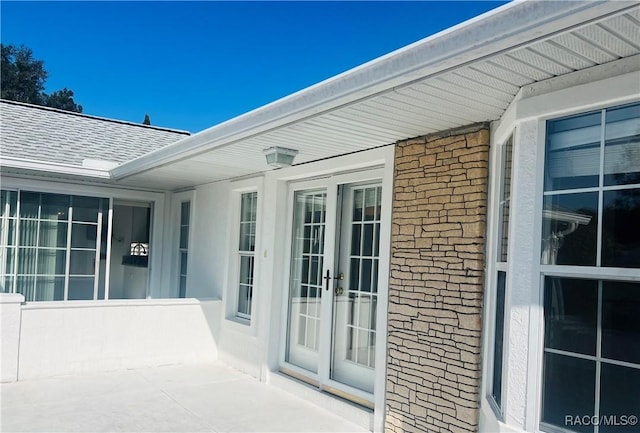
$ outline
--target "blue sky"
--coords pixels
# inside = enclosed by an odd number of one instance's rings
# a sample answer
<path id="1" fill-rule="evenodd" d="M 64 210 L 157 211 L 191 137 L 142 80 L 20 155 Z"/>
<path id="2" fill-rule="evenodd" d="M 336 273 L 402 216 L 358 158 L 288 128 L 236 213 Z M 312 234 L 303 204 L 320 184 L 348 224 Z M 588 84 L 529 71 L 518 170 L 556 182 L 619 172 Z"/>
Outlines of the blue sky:
<path id="1" fill-rule="evenodd" d="M 370 2 L 124 2 L 24 2 L 2 1 L 0 5 L 2 43 L 29 46 L 37 59 L 43 60 L 48 71 L 47 92 L 67 87 L 75 92 L 75 101 L 83 105 L 84 113 L 138 122 L 148 113 L 153 124 L 196 132 L 263 105 L 501 5 L 497 2 L 462 1 Z"/>

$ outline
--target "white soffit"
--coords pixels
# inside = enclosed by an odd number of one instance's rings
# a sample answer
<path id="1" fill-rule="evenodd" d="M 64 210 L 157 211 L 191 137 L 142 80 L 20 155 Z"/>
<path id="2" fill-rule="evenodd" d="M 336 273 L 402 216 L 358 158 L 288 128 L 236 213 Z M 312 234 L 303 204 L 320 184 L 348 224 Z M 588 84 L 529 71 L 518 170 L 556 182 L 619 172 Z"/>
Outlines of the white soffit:
<path id="1" fill-rule="evenodd" d="M 303 163 L 392 143 L 402 139 L 499 118 L 522 86 L 597 65 L 640 54 L 640 7 L 635 2 L 524 2 L 514 3 L 395 52 L 286 98 L 214 127 L 114 169 L 111 174 L 121 183 L 175 189 L 268 170 L 261 150 L 273 146 L 282 146 L 299 150 L 294 164 Z M 388 79 L 379 79 L 364 89 L 357 86 L 347 96 L 339 94 L 341 81 L 355 78 L 366 80 L 370 76 L 356 77 L 370 69 L 374 76 L 379 63 L 388 62 Z M 434 63 L 416 56 L 429 56 L 422 48 L 432 48 L 434 57 L 446 45 L 470 44 L 470 49 L 457 56 L 451 56 Z M 468 38 L 485 34 L 485 42 L 479 45 Z M 409 71 L 396 76 L 394 68 Z M 512 20 L 512 27 L 505 28 L 504 20 Z M 418 70 L 411 70 L 410 65 L 424 65 Z"/>

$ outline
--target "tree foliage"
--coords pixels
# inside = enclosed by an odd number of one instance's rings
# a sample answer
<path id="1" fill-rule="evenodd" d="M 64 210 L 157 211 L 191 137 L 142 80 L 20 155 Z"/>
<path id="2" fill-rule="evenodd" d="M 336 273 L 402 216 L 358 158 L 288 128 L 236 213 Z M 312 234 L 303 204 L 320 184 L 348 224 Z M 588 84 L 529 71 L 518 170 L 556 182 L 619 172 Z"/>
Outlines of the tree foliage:
<path id="1" fill-rule="evenodd" d="M 0 70 L 0 98 L 16 101 L 51 107 L 69 111 L 82 112 L 82 106 L 76 103 L 73 98 L 74 92 L 66 88 L 55 91 L 50 94 L 45 93 L 45 84 L 48 74 L 44 66 L 44 62 L 33 58 L 33 54 L 31 49 L 22 45 L 18 46 L 0 44 L 1 55 Z"/>

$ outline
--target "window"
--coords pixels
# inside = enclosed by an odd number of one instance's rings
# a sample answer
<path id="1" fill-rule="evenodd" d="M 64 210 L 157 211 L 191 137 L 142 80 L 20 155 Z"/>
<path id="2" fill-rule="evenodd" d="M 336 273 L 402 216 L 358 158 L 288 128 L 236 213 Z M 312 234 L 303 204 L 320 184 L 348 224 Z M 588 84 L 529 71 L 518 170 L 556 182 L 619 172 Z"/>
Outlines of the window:
<path id="1" fill-rule="evenodd" d="M 500 170 L 501 174 L 498 209 L 498 243 L 497 248 L 495 288 L 494 346 L 492 379 L 490 395 L 498 412 L 502 413 L 502 381 L 503 371 L 505 299 L 508 258 L 508 248 L 509 220 L 511 197 L 512 160 L 513 138 L 511 136 L 501 147 L 501 166 Z"/>
<path id="2" fill-rule="evenodd" d="M 640 219 L 640 104 L 632 104 L 547 122 L 547 131 L 542 230 L 542 268 L 544 275 L 544 340 L 541 427 L 548 431 L 568 431 L 602 433 L 612 431 L 621 432 L 637 430 L 635 425 L 618 425 L 624 417 L 640 413 L 640 294 L 640 231 L 638 223 Z M 585 423 L 583 419 L 597 420 Z"/>
<path id="3" fill-rule="evenodd" d="M 99 278 L 101 262 L 106 260 L 106 252 L 109 200 L 101 198 L 23 191 L 1 190 L 0 195 L 1 210 L 0 225 L 0 282 L 3 292 L 22 293 L 27 301 L 40 301 L 97 299 L 100 293 L 104 293 L 104 282 Z"/>
<path id="4" fill-rule="evenodd" d="M 253 285 L 255 254 L 256 222 L 257 214 L 257 192 L 241 193 L 241 205 L 238 256 L 239 270 L 237 308 L 236 312 L 238 317 L 249 319 L 251 318 L 251 304 L 253 292 Z"/>
<path id="5" fill-rule="evenodd" d="M 190 211 L 190 201 L 185 201 L 181 203 L 180 214 L 179 256 L 179 297 L 182 298 L 186 297 L 187 266 L 189 233 Z"/>

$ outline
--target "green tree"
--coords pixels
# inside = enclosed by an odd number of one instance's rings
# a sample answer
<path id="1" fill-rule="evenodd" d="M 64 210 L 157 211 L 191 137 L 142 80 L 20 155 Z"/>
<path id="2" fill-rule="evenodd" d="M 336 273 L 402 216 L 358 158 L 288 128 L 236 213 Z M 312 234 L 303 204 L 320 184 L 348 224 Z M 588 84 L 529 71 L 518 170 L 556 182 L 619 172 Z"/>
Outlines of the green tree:
<path id="1" fill-rule="evenodd" d="M 63 110 L 81 113 L 83 109 L 81 105 L 77 104 L 73 99 L 74 92 L 70 90 L 65 87 L 61 90 L 55 91 L 49 95 L 45 97 L 45 105 L 54 108 L 62 109 Z"/>
<path id="2" fill-rule="evenodd" d="M 150 118 L 148 114 L 145 114 L 145 115 L 144 119 L 142 123 L 145 125 L 151 125 L 151 123 Z"/>
<path id="3" fill-rule="evenodd" d="M 55 91 L 49 95 L 44 92 L 45 84 L 48 74 L 44 67 L 44 62 L 34 58 L 32 50 L 24 45 L 18 46 L 0 44 L 1 57 L 0 68 L 0 97 L 4 99 L 52 107 L 75 112 L 82 112 L 82 106 L 73 101 L 73 91 L 66 88 Z"/>

